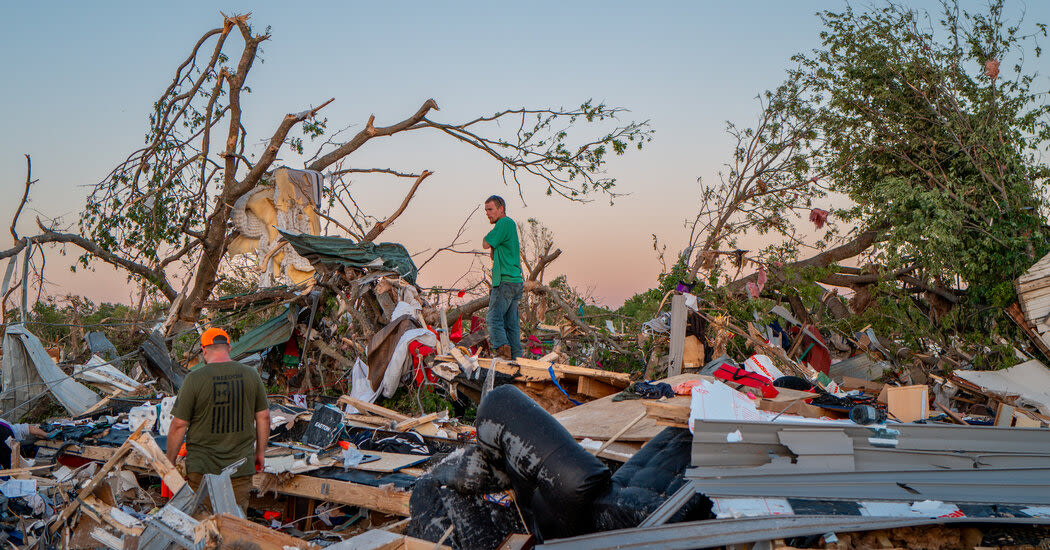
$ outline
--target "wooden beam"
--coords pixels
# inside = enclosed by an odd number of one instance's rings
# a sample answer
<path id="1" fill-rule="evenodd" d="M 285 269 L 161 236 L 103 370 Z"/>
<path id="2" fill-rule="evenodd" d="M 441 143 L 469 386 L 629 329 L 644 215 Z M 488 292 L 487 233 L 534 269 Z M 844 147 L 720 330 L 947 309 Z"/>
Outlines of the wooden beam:
<path id="1" fill-rule="evenodd" d="M 179 474 L 175 467 L 168 459 L 165 452 L 161 450 L 149 434 L 137 433 L 130 436 L 128 440 L 133 448 L 145 457 L 152 468 L 162 479 L 172 493 L 177 493 L 186 483 L 185 479 Z"/>
<path id="2" fill-rule="evenodd" d="M 253 522 L 226 514 L 217 514 L 209 517 L 198 523 L 194 530 L 194 546 L 199 549 L 212 549 L 242 547 L 258 548 L 260 550 L 282 550 L 295 547 L 300 550 L 320 550 L 320 546 Z"/>
<path id="3" fill-rule="evenodd" d="M 441 326 L 441 330 L 439 334 L 439 354 L 443 354 L 448 353 L 450 349 L 452 349 L 449 332 L 446 307 L 442 306 L 439 311 L 439 317 Z"/>
<path id="4" fill-rule="evenodd" d="M 600 398 L 619 393 L 620 389 L 610 384 L 584 376 L 580 376 L 577 382 L 577 393 L 594 398 Z"/>
<path id="5" fill-rule="evenodd" d="M 494 361 L 497 372 L 517 377 L 527 381 L 550 381 L 549 368 L 553 366 L 555 376 L 560 379 L 565 378 L 575 379 L 582 376 L 588 377 L 611 385 L 621 389 L 627 387 L 631 381 L 630 374 L 585 367 L 560 364 L 524 358 L 518 358 L 512 361 L 496 360 L 489 358 L 478 358 L 479 367 L 487 370 Z M 449 362 L 459 362 L 452 356 L 438 356 L 435 360 Z"/>
<path id="6" fill-rule="evenodd" d="M 77 500 L 64 507 L 55 522 L 50 525 L 49 529 L 51 533 L 56 533 L 61 526 L 66 522 L 79 507 L 79 503 L 94 492 L 95 488 L 105 479 L 110 471 L 123 462 L 125 457 L 131 452 L 134 439 L 141 435 L 144 423 L 138 427 L 125 443 L 119 447 L 81 490 L 77 496 Z"/>
<path id="7" fill-rule="evenodd" d="M 394 426 L 393 431 L 400 432 L 404 432 L 423 424 L 438 419 L 439 413 L 435 412 L 416 418 L 414 418 L 401 422 Z"/>
<path id="8" fill-rule="evenodd" d="M 406 517 L 410 516 L 409 503 L 411 492 L 397 489 L 389 486 L 383 487 L 376 487 L 337 480 L 318 478 L 305 475 L 296 475 L 286 482 L 272 488 L 279 493 L 288 495 L 319 499 L 336 503 L 362 507 L 388 514 Z M 272 489 L 267 485 L 267 477 L 272 474 L 254 474 L 253 485 L 259 492 Z"/>
<path id="9" fill-rule="evenodd" d="M 1036 333 L 1027 322 L 1018 305 L 1015 303 L 1004 309 L 1007 314 L 1023 331 L 1046 358 L 1050 359 L 1050 348 L 1043 341 L 1039 334 Z"/>
<path id="10" fill-rule="evenodd" d="M 685 296 L 681 294 L 677 294 L 672 297 L 671 304 L 671 326 L 669 350 L 670 360 L 667 375 L 669 377 L 681 374 L 684 355 L 685 336 L 686 324 L 686 313 Z"/>
<path id="11" fill-rule="evenodd" d="M 630 374 L 592 368 L 554 363 L 553 368 L 556 375 L 575 376 L 586 376 L 622 388 L 627 387 L 631 381 Z M 517 358 L 512 363 L 524 368 L 542 371 L 549 380 L 549 369 L 552 363 L 523 358 Z"/>
<path id="12" fill-rule="evenodd" d="M 647 411 L 643 411 L 637 416 L 602 444 L 597 450 L 592 453 L 597 456 L 631 428 L 647 417 Z"/>
<path id="13" fill-rule="evenodd" d="M 141 534 L 144 528 L 125 525 L 113 517 L 112 513 L 113 507 L 109 505 L 92 495 L 90 495 L 81 501 L 84 511 L 89 513 L 97 521 L 101 523 L 105 523 L 126 535 L 137 537 Z"/>
<path id="14" fill-rule="evenodd" d="M 104 462 L 108 460 L 113 456 L 114 448 L 110 447 L 92 446 L 74 446 L 66 449 L 63 452 L 70 455 L 77 456 L 91 460 Z M 122 466 L 126 468 L 129 467 L 138 470 L 148 471 L 151 470 L 151 465 L 145 457 L 139 454 L 130 454 Z M 64 443 L 60 441 L 42 441 L 37 443 L 37 447 L 47 447 L 57 449 Z"/>
<path id="15" fill-rule="evenodd" d="M 341 407 L 346 404 L 350 404 L 360 411 L 367 412 L 372 414 L 389 418 L 398 422 L 402 422 L 413 418 L 408 416 L 375 404 L 369 403 L 346 395 L 342 395 L 337 401 L 337 405 Z"/>

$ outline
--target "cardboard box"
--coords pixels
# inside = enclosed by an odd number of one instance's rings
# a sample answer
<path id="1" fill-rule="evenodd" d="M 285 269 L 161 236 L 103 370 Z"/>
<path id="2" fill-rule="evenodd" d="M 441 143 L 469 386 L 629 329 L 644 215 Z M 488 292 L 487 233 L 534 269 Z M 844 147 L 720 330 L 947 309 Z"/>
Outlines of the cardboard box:
<path id="1" fill-rule="evenodd" d="M 898 386 L 888 386 L 884 388 L 886 396 L 887 410 L 892 417 L 904 422 L 912 422 L 916 420 L 926 419 L 929 415 L 929 390 L 927 385 Z"/>

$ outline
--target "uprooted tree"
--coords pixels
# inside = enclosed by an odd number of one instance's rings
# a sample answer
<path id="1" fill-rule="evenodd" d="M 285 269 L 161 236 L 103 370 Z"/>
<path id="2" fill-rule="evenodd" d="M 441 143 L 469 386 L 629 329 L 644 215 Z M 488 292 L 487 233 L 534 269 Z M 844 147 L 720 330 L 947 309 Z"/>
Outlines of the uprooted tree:
<path id="1" fill-rule="evenodd" d="M 184 324 L 196 321 L 219 280 L 223 257 L 234 234 L 229 225 L 232 206 L 277 167 L 282 152 L 303 155 L 305 143 L 324 134 L 328 122 L 318 115 L 333 99 L 281 118 L 261 151 L 254 153 L 249 145 L 254 141 L 243 121 L 250 72 L 270 31 L 256 33 L 249 24 L 247 15 L 225 17 L 222 26 L 204 33 L 176 70 L 171 83 L 155 102 L 144 147 L 133 152 L 92 189 L 77 234 L 39 224 L 41 234 L 20 239 L 11 227 L 16 246 L 0 254 L 0 258 L 16 254 L 29 243 L 71 243 L 85 250 L 80 261 L 85 267 L 98 260 L 117 266 L 171 301 L 174 316 Z M 614 194 L 615 179 L 604 176 L 603 165 L 610 154 L 620 155 L 651 140 L 652 132 L 647 122 L 617 123 L 624 110 L 588 101 L 576 108 L 508 109 L 462 122 L 437 121 L 438 104 L 430 98 L 406 118 L 387 126 L 377 125 L 373 114 L 361 130 L 344 141 L 336 134 L 320 145 L 304 167 L 316 171 L 328 171 L 330 204 L 343 201 L 348 190 L 341 178 L 360 173 L 381 173 L 415 180 L 399 209 L 385 219 L 371 218 L 347 208 L 352 227 L 340 224 L 350 237 L 363 242 L 371 242 L 398 217 L 431 171 L 412 172 L 384 167 L 342 167 L 347 158 L 372 139 L 419 131 L 435 132 L 474 148 L 502 165 L 504 181 L 519 188 L 537 183 L 549 193 L 580 201 L 592 193 Z M 595 136 L 580 139 L 574 131 L 586 124 Z M 500 123 L 514 127 L 512 132 L 501 132 Z"/>
<path id="2" fill-rule="evenodd" d="M 822 47 L 794 58 L 798 65 L 782 86 L 763 96 L 759 124 L 749 129 L 729 128 L 738 145 L 719 183 L 705 188 L 688 248 L 689 275 L 729 291 L 730 296 L 750 295 L 789 303 L 803 317 L 814 307 L 815 281 L 854 290 L 852 308 L 858 325 L 875 324 L 888 336 L 919 346 L 934 344 L 948 349 L 961 338 L 971 344 L 993 344 L 995 335 L 1012 331 L 1001 310 L 1016 299 L 1011 282 L 1048 251 L 1044 188 L 1048 170 L 1038 156 L 1050 138 L 1049 107 L 1035 85 L 1035 75 L 1022 64 L 1024 57 L 1041 54 L 1034 38 L 1047 35 L 1045 25 L 1036 25 L 1032 34 L 1006 21 L 1003 0 L 991 2 L 986 13 L 970 14 L 947 1 L 937 25 L 928 14 L 893 3 L 863 12 L 823 13 Z M 760 251 L 741 250 L 738 239 L 744 234 L 769 233 L 781 237 Z M 753 273 L 741 278 L 741 270 L 755 268 Z"/>

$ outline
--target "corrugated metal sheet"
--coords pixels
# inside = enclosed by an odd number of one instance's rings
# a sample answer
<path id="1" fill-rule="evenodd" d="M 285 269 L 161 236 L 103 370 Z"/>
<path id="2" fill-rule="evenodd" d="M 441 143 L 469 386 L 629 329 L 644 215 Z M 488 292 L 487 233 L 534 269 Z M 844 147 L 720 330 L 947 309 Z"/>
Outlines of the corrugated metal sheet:
<path id="1" fill-rule="evenodd" d="M 4 336 L 2 367 L 3 392 L 0 401 L 3 411 L 3 418 L 14 421 L 23 416 L 44 393 L 45 389 L 53 394 L 61 405 L 74 417 L 81 414 L 99 401 L 100 397 L 91 390 L 64 373 L 47 353 L 39 339 L 19 323 L 7 327 Z"/>

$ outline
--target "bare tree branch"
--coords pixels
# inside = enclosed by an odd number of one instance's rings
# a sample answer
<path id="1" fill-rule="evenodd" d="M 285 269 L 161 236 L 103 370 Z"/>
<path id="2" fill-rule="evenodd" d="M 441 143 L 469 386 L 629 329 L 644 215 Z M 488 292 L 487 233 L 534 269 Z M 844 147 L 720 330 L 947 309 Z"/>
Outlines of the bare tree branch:
<path id="1" fill-rule="evenodd" d="M 22 198 L 12 220 L 10 230 L 15 242 L 20 240 L 16 231 L 16 225 L 21 212 L 27 201 L 31 185 L 38 180 L 31 180 L 31 160 L 30 155 L 26 154 L 27 172 L 24 193 Z"/>
<path id="2" fill-rule="evenodd" d="M 419 186 L 428 177 L 434 173 L 430 171 L 425 170 L 418 177 L 398 208 L 393 214 L 385 220 L 376 224 L 365 236 L 362 242 L 371 242 L 377 237 L 404 212 Z"/>

